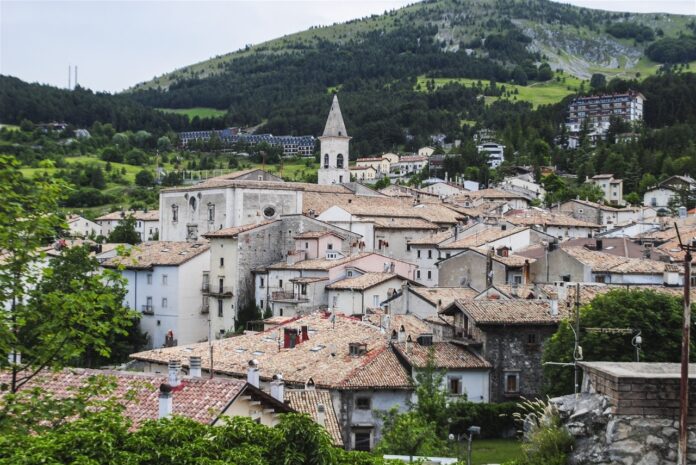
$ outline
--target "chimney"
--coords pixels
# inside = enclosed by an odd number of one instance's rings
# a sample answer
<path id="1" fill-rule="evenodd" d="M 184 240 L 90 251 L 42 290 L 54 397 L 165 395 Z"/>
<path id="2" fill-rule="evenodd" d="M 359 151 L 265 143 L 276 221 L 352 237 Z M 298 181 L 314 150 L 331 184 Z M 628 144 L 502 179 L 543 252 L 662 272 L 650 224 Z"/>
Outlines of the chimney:
<path id="1" fill-rule="evenodd" d="M 172 388 L 169 384 L 164 383 L 160 385 L 159 391 L 159 418 L 163 418 L 170 417 L 173 409 Z"/>
<path id="2" fill-rule="evenodd" d="M 258 360 L 253 359 L 248 362 L 248 367 L 247 382 L 257 388 L 259 388 L 259 381 Z"/>
<path id="3" fill-rule="evenodd" d="M 190 356 L 189 361 L 189 376 L 192 378 L 201 378 L 201 356 Z"/>
<path id="4" fill-rule="evenodd" d="M 398 333 L 397 342 L 401 343 L 406 342 L 406 333 L 405 329 L 403 325 L 401 325 Z"/>
<path id="5" fill-rule="evenodd" d="M 281 374 L 273 374 L 273 379 L 270 384 L 270 393 L 272 397 L 281 402 L 284 402 L 284 385 L 283 378 Z"/>
<path id="6" fill-rule="evenodd" d="M 176 387 L 180 384 L 179 377 L 179 371 L 181 368 L 181 364 L 180 360 L 170 360 L 168 366 L 168 382 L 170 387 Z"/>
<path id="7" fill-rule="evenodd" d="M 603 241 L 600 239 L 596 239 L 596 250 L 599 251 L 603 250 Z"/>
<path id="8" fill-rule="evenodd" d="M 551 300 L 550 301 L 550 312 L 552 316 L 558 316 L 558 300 L 554 299 L 553 299 Z"/>
<path id="9" fill-rule="evenodd" d="M 317 405 L 317 418 L 316 422 L 323 427 L 327 426 L 326 425 L 326 417 L 325 406 L 321 403 Z"/>

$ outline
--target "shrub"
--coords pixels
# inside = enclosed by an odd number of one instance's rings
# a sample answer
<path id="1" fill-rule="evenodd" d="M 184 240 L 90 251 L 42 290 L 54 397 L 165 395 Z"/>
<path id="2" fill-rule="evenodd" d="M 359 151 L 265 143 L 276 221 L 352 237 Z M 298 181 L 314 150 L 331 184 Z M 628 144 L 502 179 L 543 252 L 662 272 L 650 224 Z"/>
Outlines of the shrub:
<path id="1" fill-rule="evenodd" d="M 516 413 L 522 412 L 522 408 L 519 403 L 515 402 L 495 403 L 484 403 L 460 402 L 450 406 L 450 417 L 452 421 L 450 429 L 452 433 L 459 434 L 464 434 L 471 425 L 481 426 L 481 438 L 497 438 L 508 437 L 512 434 L 514 434 Z"/>

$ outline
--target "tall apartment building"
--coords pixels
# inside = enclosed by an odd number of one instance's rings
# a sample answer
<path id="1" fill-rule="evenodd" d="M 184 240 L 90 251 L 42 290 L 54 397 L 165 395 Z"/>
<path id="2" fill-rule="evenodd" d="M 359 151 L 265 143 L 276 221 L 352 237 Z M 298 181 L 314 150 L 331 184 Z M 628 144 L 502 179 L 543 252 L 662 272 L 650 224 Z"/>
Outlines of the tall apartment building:
<path id="1" fill-rule="evenodd" d="M 628 91 L 627 93 L 580 97 L 573 100 L 569 106 L 566 124 L 569 133 L 579 133 L 584 123 L 587 120 L 589 131 L 597 136 L 603 136 L 609 128 L 611 117 L 618 117 L 626 122 L 637 122 L 643 120 L 643 107 L 645 98 L 641 93 L 634 91 Z"/>

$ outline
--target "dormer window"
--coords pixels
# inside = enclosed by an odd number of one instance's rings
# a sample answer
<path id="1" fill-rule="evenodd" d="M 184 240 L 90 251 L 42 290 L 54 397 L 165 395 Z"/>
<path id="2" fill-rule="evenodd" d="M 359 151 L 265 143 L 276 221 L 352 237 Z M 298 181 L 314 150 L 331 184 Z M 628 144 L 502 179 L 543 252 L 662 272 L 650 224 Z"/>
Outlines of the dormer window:
<path id="1" fill-rule="evenodd" d="M 367 344 L 363 343 L 349 343 L 349 354 L 352 356 L 357 356 L 364 355 L 367 351 Z"/>

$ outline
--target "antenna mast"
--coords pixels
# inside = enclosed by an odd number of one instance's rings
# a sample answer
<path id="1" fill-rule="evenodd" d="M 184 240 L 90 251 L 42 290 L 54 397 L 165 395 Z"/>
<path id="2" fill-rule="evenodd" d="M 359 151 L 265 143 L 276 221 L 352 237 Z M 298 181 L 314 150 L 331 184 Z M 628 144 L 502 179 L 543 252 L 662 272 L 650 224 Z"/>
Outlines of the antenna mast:
<path id="1" fill-rule="evenodd" d="M 69 65 L 68 68 L 68 90 L 71 90 L 71 84 L 72 72 L 71 65 Z"/>

